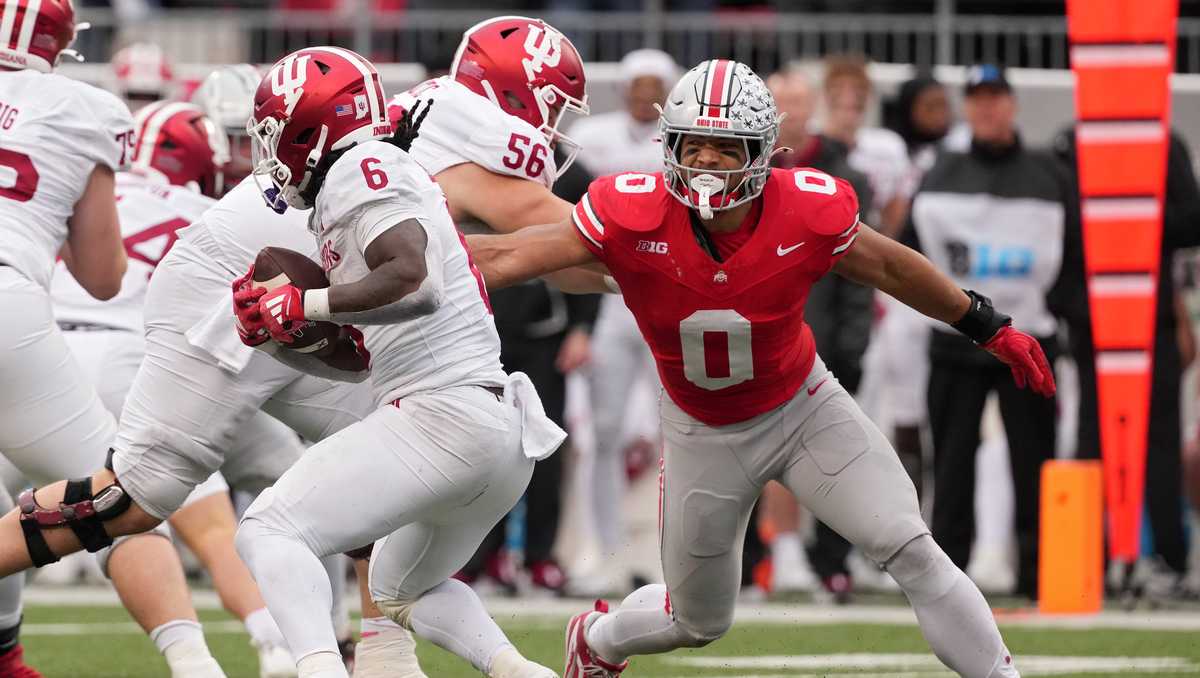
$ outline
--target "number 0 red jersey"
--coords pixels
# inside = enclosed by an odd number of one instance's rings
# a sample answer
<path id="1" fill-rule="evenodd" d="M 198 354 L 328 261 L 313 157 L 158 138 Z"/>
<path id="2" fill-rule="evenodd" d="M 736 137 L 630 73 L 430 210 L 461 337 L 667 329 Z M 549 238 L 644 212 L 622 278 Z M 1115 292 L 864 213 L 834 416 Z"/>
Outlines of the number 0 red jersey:
<path id="1" fill-rule="evenodd" d="M 702 248 L 692 230 L 690 210 L 667 192 L 660 174 L 624 174 L 597 179 L 575 209 L 572 219 L 585 245 L 609 268 L 655 357 L 663 385 L 674 402 L 698 420 L 716 426 L 740 422 L 772 410 L 790 399 L 802 385 L 815 360 L 813 333 L 804 321 L 804 305 L 812 285 L 854 244 L 859 226 L 857 199 L 849 183 L 812 169 L 773 170 L 763 192 L 761 217 L 748 241 L 722 263 L 715 260 Z"/>

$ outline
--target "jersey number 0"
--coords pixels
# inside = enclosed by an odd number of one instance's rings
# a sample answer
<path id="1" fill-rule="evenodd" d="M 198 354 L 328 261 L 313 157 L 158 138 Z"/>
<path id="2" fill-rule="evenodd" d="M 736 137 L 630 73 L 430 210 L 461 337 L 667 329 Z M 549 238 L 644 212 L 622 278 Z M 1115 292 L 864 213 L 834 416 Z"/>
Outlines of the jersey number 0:
<path id="1" fill-rule="evenodd" d="M 690 382 L 703 389 L 712 391 L 724 389 L 754 379 L 754 373 L 750 320 L 733 310 L 698 310 L 680 322 L 680 332 L 684 375 Z"/>

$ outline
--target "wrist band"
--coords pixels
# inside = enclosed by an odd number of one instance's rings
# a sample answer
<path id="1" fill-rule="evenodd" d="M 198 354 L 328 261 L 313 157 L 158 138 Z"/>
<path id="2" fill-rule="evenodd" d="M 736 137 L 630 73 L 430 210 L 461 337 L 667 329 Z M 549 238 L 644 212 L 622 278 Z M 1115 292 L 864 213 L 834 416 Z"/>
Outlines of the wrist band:
<path id="1" fill-rule="evenodd" d="M 963 290 L 970 299 L 970 305 L 964 316 L 950 326 L 969 338 L 977 344 L 984 344 L 992 338 L 1004 327 L 1010 325 L 1012 321 L 1011 317 L 995 310 L 990 299 L 972 290 Z"/>
<path id="2" fill-rule="evenodd" d="M 328 288 L 322 288 L 320 289 L 312 289 L 304 291 L 303 298 L 304 315 L 307 320 L 329 321 L 331 316 L 329 304 L 329 295 Z"/>

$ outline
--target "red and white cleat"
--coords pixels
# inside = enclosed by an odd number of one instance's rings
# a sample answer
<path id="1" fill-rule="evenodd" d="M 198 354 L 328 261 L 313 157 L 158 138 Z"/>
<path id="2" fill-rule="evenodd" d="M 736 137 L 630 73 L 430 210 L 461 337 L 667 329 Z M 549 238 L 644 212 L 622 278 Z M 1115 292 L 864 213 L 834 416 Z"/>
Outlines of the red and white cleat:
<path id="1" fill-rule="evenodd" d="M 43 678 L 42 674 L 25 664 L 23 658 L 23 647 L 19 644 L 8 651 L 0 655 L 0 676 L 7 678 Z"/>
<path id="2" fill-rule="evenodd" d="M 609 611 L 607 602 L 597 599 L 594 610 L 582 613 L 572 618 L 568 624 L 566 634 L 566 666 L 562 678 L 617 678 L 628 666 L 628 661 L 619 664 L 612 664 L 600 658 L 588 645 L 586 638 L 586 630 L 601 616 Z"/>

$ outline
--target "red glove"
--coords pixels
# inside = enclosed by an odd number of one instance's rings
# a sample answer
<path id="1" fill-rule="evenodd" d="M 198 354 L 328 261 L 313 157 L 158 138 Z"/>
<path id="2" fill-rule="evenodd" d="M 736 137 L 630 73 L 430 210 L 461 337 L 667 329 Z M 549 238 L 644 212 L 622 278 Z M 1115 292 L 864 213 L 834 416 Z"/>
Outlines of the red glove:
<path id="1" fill-rule="evenodd" d="M 258 346 L 267 341 L 270 337 L 261 319 L 257 303 L 260 297 L 266 293 L 266 288 L 253 287 L 253 276 L 254 268 L 252 264 L 249 271 L 243 276 L 232 282 L 234 311 L 238 333 L 243 343 L 248 346 Z"/>
<path id="2" fill-rule="evenodd" d="M 1033 337 L 1010 326 L 1004 326 L 992 338 L 982 345 L 984 349 L 1011 368 L 1014 380 L 1019 388 L 1025 388 L 1027 384 L 1034 391 L 1046 397 L 1054 396 L 1056 388 L 1052 370 L 1039 343 Z"/>
<path id="3" fill-rule="evenodd" d="M 291 331 L 305 324 L 303 297 L 303 291 L 290 283 L 276 288 L 262 295 L 257 306 L 261 319 L 271 338 L 285 345 L 290 344 L 294 341 Z"/>

